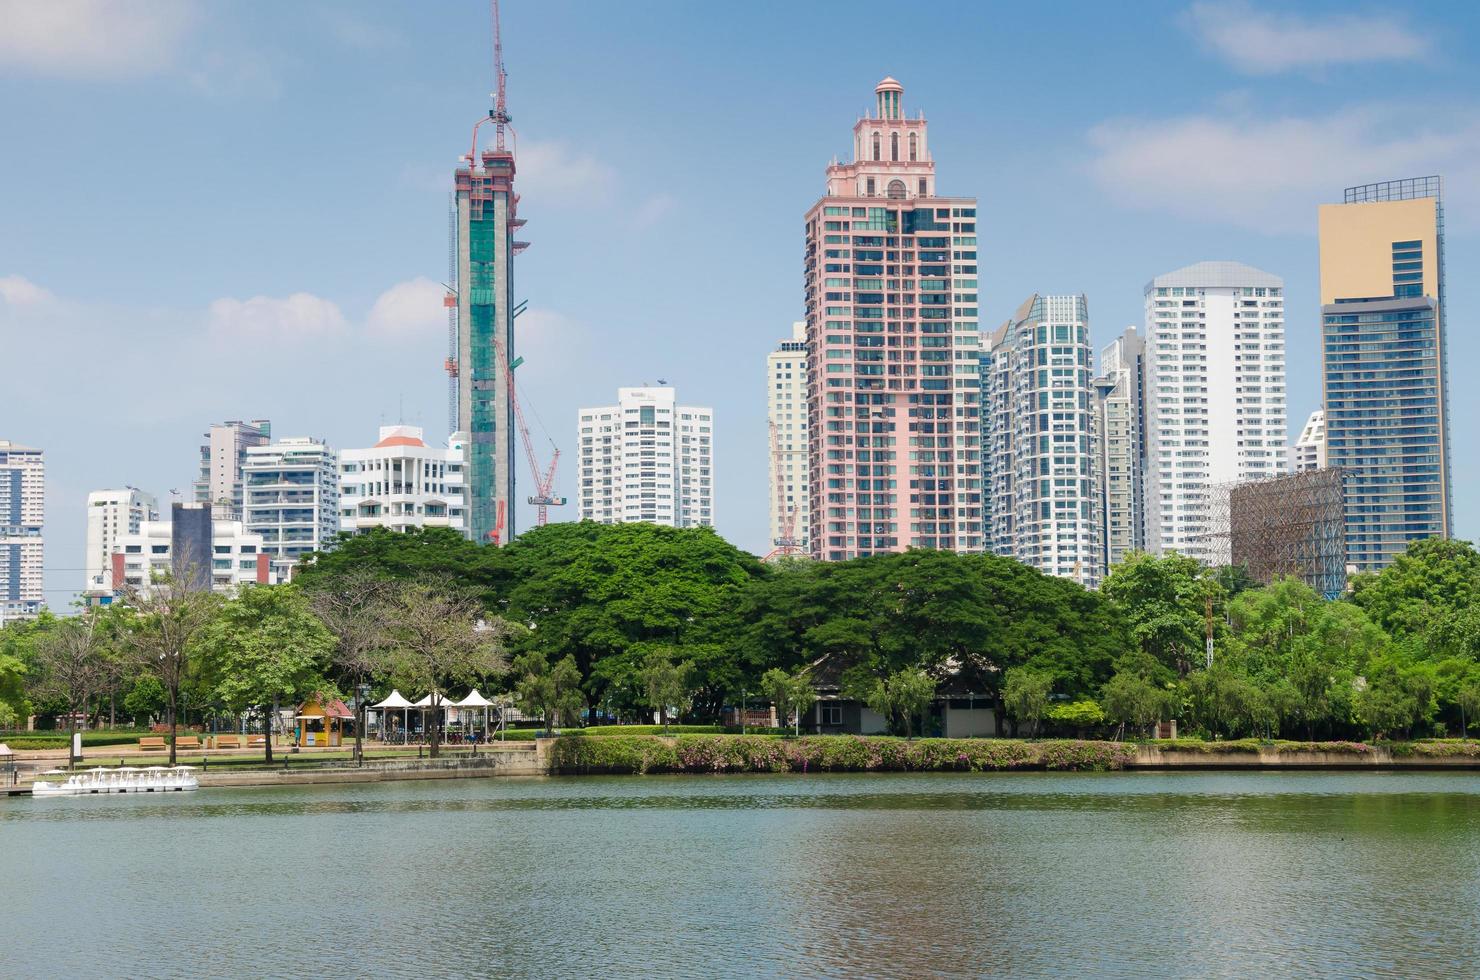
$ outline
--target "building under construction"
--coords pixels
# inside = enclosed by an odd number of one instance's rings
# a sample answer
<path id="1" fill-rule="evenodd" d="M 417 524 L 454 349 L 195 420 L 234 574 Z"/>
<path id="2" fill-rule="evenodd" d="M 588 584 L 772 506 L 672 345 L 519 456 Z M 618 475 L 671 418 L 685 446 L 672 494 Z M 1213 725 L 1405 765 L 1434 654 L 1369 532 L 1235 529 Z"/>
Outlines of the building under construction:
<path id="1" fill-rule="evenodd" d="M 1227 493 L 1226 523 L 1215 512 L 1214 523 L 1223 523 L 1227 529 L 1231 562 L 1243 566 L 1252 578 L 1266 585 L 1278 577 L 1297 577 L 1328 598 L 1337 598 L 1345 588 L 1346 554 L 1343 479 L 1340 469 L 1328 468 L 1232 486 Z"/>
<path id="2" fill-rule="evenodd" d="M 513 258 L 526 244 L 514 240 L 514 231 L 525 223 L 517 215 L 518 196 L 514 192 L 515 156 L 504 144 L 509 123 L 496 1 L 492 6 L 494 38 L 495 105 L 473 126 L 472 145 L 455 172 L 450 250 L 449 322 L 449 353 L 446 365 L 455 412 L 454 428 L 463 434 L 466 456 L 467 525 L 469 536 L 479 543 L 508 541 L 514 534 L 515 446 L 514 388 L 510 374 L 514 367 L 514 327 Z M 484 123 L 493 123 L 495 146 L 478 150 L 478 130 Z"/>

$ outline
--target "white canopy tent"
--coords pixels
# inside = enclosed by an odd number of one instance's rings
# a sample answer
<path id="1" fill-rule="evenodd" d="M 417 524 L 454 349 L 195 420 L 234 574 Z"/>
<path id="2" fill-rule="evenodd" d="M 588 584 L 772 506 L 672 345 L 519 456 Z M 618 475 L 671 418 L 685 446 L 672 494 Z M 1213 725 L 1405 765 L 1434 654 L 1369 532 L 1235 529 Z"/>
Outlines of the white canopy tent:
<path id="1" fill-rule="evenodd" d="M 494 705 L 494 702 L 482 696 L 475 687 L 466 697 L 454 704 L 460 710 L 482 708 L 484 722 L 483 729 L 485 739 L 489 730 L 488 708 Z"/>
<path id="2" fill-rule="evenodd" d="M 399 709 L 403 711 L 403 735 L 409 726 L 409 708 L 414 706 L 394 688 L 390 695 L 380 703 L 369 706 L 374 709 L 382 709 L 381 739 L 383 743 L 385 733 L 384 718 L 386 709 Z"/>

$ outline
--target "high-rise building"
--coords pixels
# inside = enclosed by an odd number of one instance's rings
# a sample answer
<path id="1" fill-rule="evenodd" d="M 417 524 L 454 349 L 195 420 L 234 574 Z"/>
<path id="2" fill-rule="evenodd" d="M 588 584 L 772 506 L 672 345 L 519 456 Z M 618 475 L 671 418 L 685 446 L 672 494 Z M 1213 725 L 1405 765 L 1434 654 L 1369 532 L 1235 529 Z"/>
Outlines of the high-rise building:
<path id="1" fill-rule="evenodd" d="M 457 406 L 456 429 L 467 433 L 465 482 L 468 495 L 467 532 L 476 542 L 509 541 L 514 535 L 515 446 L 513 401 L 509 375 L 514 362 L 514 328 L 513 257 L 525 244 L 514 240 L 514 232 L 525 223 L 517 215 L 518 198 L 513 189 L 515 163 L 513 154 L 500 147 L 481 151 L 478 161 L 467 156 L 455 173 L 455 244 L 457 352 L 452 366 L 456 373 Z"/>
<path id="2" fill-rule="evenodd" d="M 579 518 L 608 524 L 641 521 L 677 527 L 714 526 L 713 415 L 712 408 L 677 405 L 675 390 L 670 387 L 635 387 L 618 389 L 618 405 L 579 409 L 580 478 Z"/>
<path id="3" fill-rule="evenodd" d="M 1380 571 L 1413 540 L 1452 534 L 1447 391 L 1443 209 L 1441 178 L 1432 176 L 1346 188 L 1343 204 L 1321 205 L 1319 215 L 1323 356 L 1323 403 L 1328 464 L 1344 472 L 1347 561 L 1359 571 Z"/>
<path id="4" fill-rule="evenodd" d="M 159 520 L 157 500 L 154 496 L 132 487 L 91 491 L 88 496 L 86 551 L 84 564 L 86 593 L 101 596 L 111 595 L 121 584 L 116 586 L 113 580 L 112 555 L 122 552 L 119 546 L 122 536 L 138 533 L 143 522 Z"/>
<path id="5" fill-rule="evenodd" d="M 214 520 L 212 508 L 204 503 L 173 503 L 170 521 L 144 521 L 136 532 L 119 536 L 119 549 L 111 558 L 115 591 L 132 590 L 147 595 L 153 582 L 168 577 L 193 589 L 208 589 L 229 596 L 245 585 L 278 583 L 279 579 L 260 535 L 249 533 L 241 522 Z"/>
<path id="6" fill-rule="evenodd" d="M 1273 477 L 1285 472 L 1287 438 L 1283 279 L 1235 261 L 1201 262 L 1154 278 L 1145 288 L 1146 360 L 1145 382 L 1147 463 L 1144 479 L 1147 550 L 1160 554 L 1175 551 L 1215 566 L 1229 562 L 1227 528 L 1219 526 L 1219 511 L 1226 511 L 1228 490 L 1234 484 Z"/>
<path id="7" fill-rule="evenodd" d="M 422 527 L 446 527 L 465 534 L 466 518 L 462 433 L 453 434 L 445 448 L 426 445 L 421 427 L 405 425 L 380 426 L 378 443 L 368 448 L 342 450 L 340 454 L 340 528 L 354 535 L 378 526 L 400 532 Z"/>
<path id="8" fill-rule="evenodd" d="M 1145 467 L 1144 380 L 1145 343 L 1134 327 L 1128 327 L 1124 333 L 1101 350 L 1099 377 L 1095 378 L 1100 481 L 1103 495 L 1103 536 L 1106 572 L 1122 561 L 1129 552 L 1145 549 L 1143 476 Z"/>
<path id="9" fill-rule="evenodd" d="M 982 462 L 987 491 L 991 550 L 1057 576 L 1073 579 L 1088 587 L 1097 587 L 1104 574 L 1100 481 L 1087 304 L 1085 296 L 1035 296 L 1025 301 L 1011 319 L 990 335 L 982 360 Z"/>
<path id="10" fill-rule="evenodd" d="M 1324 413 L 1323 409 L 1315 409 L 1309 416 L 1296 442 L 1291 446 L 1289 454 L 1290 468 L 1291 473 L 1302 473 L 1326 468 L 1328 464 L 1328 455 L 1326 441 Z"/>
<path id="11" fill-rule="evenodd" d="M 38 615 L 44 605 L 43 567 L 44 553 L 45 470 L 43 450 L 7 440 L 0 440 L 0 621 L 13 618 L 26 618 Z"/>
<path id="12" fill-rule="evenodd" d="M 795 548 L 798 554 L 809 554 L 807 533 L 809 528 L 806 323 L 795 322 L 791 339 L 782 341 L 776 349 L 767 355 L 767 399 L 769 434 L 771 440 L 770 483 L 770 525 L 772 545 L 778 548 Z"/>
<path id="13" fill-rule="evenodd" d="M 305 555 L 331 546 L 339 532 L 339 484 L 336 452 L 320 440 L 296 436 L 248 449 L 244 468 L 244 523 L 247 533 L 259 535 L 279 579 L 288 579 L 292 567 Z"/>
<path id="14" fill-rule="evenodd" d="M 248 448 L 269 444 L 271 440 L 271 426 L 268 420 L 234 421 L 212 425 L 204 435 L 206 443 L 200 447 L 199 474 L 193 486 L 195 502 L 211 505 L 216 520 L 241 520 L 243 501 L 242 468 L 246 461 Z"/>
<path id="15" fill-rule="evenodd" d="M 977 211 L 975 198 L 938 196 L 925 117 L 905 118 L 900 82 L 886 77 L 876 88 L 875 113 L 858 120 L 853 129 L 853 160 L 827 167 L 825 196 L 807 211 L 804 273 L 808 352 L 809 538 L 813 557 L 834 560 L 919 547 L 978 552 L 983 549 L 978 306 Z"/>

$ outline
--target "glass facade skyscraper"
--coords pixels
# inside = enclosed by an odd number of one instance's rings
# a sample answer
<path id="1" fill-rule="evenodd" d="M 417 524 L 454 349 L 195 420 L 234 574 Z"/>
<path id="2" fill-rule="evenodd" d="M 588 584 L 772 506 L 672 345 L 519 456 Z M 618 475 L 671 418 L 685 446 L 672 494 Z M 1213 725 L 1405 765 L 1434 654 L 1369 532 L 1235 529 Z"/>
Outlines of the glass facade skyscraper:
<path id="1" fill-rule="evenodd" d="M 1451 534 L 1451 520 L 1444 324 L 1443 229 L 1440 178 L 1428 177 L 1348 188 L 1343 204 L 1321 206 L 1320 221 L 1324 413 L 1328 463 L 1345 473 L 1347 563 L 1359 571 L 1380 571 L 1414 540 Z"/>

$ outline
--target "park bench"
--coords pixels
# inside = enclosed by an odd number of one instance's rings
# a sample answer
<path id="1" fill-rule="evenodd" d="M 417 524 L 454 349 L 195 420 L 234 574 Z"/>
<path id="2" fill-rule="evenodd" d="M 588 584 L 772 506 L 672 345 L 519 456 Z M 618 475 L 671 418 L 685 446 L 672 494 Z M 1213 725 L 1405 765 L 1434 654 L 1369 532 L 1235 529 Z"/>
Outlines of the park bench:
<path id="1" fill-rule="evenodd" d="M 175 743 L 177 752 L 185 750 L 197 751 L 201 750 L 202 746 L 199 736 L 177 736 Z"/>
<path id="2" fill-rule="evenodd" d="M 152 736 L 139 738 L 139 747 L 140 751 L 165 751 L 167 747 L 165 738 L 161 736 Z"/>
<path id="3" fill-rule="evenodd" d="M 239 735 L 218 735 L 215 739 L 215 744 L 217 749 L 239 749 L 243 747 L 243 736 Z"/>
<path id="4" fill-rule="evenodd" d="M 247 743 L 248 748 L 265 748 L 266 744 L 266 736 L 262 735 L 249 735 Z"/>

